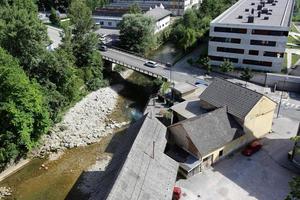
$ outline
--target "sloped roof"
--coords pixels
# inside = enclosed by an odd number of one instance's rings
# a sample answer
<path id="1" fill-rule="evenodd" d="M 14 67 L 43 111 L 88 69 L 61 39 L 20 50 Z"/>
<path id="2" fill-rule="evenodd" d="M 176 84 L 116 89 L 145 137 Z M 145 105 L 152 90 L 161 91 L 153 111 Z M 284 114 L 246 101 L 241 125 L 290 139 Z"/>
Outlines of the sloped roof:
<path id="1" fill-rule="evenodd" d="M 171 13 L 171 12 L 165 9 L 159 7 L 155 7 L 157 8 L 154 8 L 148 11 L 143 15 L 150 17 L 151 17 L 156 21 L 158 21 L 172 14 Z"/>
<path id="2" fill-rule="evenodd" d="M 182 126 L 186 133 L 201 155 L 204 156 L 219 148 L 223 146 L 229 142 L 243 135 L 242 127 L 238 124 L 232 116 L 226 112 L 226 108 L 223 107 L 208 113 L 192 118 L 185 120 L 170 126 L 170 130 L 172 133 L 172 128 L 176 128 L 177 125 Z"/>
<path id="3" fill-rule="evenodd" d="M 142 119 L 137 122 L 138 126 L 132 126 L 128 131 L 138 132 L 134 142 L 121 170 L 115 182 L 107 199 L 110 200 L 148 200 L 153 199 L 168 200 L 172 198 L 172 193 L 176 178 L 178 167 L 178 163 L 163 153 L 166 145 L 166 128 L 160 121 L 155 118 L 151 118 L 149 115 L 145 115 Z M 154 159 L 153 156 L 153 146 L 154 148 Z"/>
<path id="4" fill-rule="evenodd" d="M 214 80 L 200 96 L 200 99 L 218 108 L 225 106 L 227 106 L 228 112 L 234 116 L 239 118 L 243 120 L 246 116 L 261 98 L 264 95 L 256 92 L 223 79 L 215 77 Z"/>

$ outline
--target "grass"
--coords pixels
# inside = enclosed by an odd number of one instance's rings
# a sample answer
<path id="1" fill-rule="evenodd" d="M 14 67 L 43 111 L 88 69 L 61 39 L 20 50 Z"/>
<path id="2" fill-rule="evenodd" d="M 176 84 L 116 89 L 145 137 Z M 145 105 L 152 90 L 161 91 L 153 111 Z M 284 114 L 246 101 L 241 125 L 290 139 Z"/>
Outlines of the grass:
<path id="1" fill-rule="evenodd" d="M 300 58 L 300 55 L 296 54 L 292 54 L 292 63 L 291 64 L 292 66 L 295 65 Z"/>
<path id="2" fill-rule="evenodd" d="M 293 32 L 300 33 L 296 27 L 294 23 L 293 24 L 292 22 L 290 31 Z"/>

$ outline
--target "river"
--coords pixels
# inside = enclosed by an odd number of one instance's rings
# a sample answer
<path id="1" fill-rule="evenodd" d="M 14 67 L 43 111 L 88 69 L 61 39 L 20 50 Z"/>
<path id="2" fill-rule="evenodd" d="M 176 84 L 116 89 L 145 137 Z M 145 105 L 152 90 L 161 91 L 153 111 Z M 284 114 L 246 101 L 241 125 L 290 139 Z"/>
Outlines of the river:
<path id="1" fill-rule="evenodd" d="M 3 186 L 10 187 L 12 191 L 12 196 L 5 198 L 9 200 L 13 199 L 30 200 L 58 200 L 67 198 L 68 199 L 87 199 L 88 195 L 80 193 L 74 186 L 82 174 L 89 166 L 93 165 L 96 161 L 100 161 L 110 155 L 112 151 L 107 151 L 108 146 L 111 146 L 111 142 L 112 138 L 117 138 L 115 134 L 124 134 L 125 131 L 121 129 L 110 135 L 103 138 L 100 142 L 84 147 L 75 148 L 67 150 L 65 152 L 59 159 L 51 161 L 47 159 L 41 159 L 35 158 L 17 172 L 8 177 L 0 183 L 0 187 Z M 142 116 L 141 114 L 153 87 L 151 84 L 152 81 L 146 79 L 137 73 L 133 73 L 129 78 L 128 81 L 122 81 L 124 88 L 119 94 L 117 105 L 113 112 L 110 114 L 110 118 L 118 122 L 131 120 L 135 120 Z M 46 170 L 41 167 L 42 163 L 49 168 Z M 149 85 L 145 88 L 141 88 L 143 84 Z M 148 91 L 148 93 L 140 92 L 142 91 Z"/>
<path id="2" fill-rule="evenodd" d="M 173 64 L 179 60 L 184 54 L 184 52 L 175 46 L 175 44 L 171 42 L 167 42 L 161 46 L 156 50 L 150 53 L 147 57 L 148 57 L 151 59 L 165 63 L 169 62 L 169 63 Z"/>

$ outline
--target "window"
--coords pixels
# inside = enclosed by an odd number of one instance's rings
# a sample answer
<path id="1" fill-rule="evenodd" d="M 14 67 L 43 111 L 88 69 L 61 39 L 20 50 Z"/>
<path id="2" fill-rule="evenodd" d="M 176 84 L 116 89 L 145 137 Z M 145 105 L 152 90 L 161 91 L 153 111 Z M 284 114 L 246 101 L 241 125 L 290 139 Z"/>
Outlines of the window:
<path id="1" fill-rule="evenodd" d="M 273 52 L 265 51 L 264 50 L 263 56 L 272 57 L 282 58 L 284 55 L 284 53 Z"/>
<path id="2" fill-rule="evenodd" d="M 230 62 L 237 63 L 238 61 L 238 59 L 236 58 L 232 58 L 217 56 L 209 56 L 210 59 L 214 61 L 219 61 L 223 62 L 225 60 L 229 60 Z"/>
<path id="3" fill-rule="evenodd" d="M 108 22 L 108 26 L 112 26 L 112 22 Z"/>
<path id="4" fill-rule="evenodd" d="M 259 51 L 257 50 L 249 50 L 249 55 L 259 55 Z"/>
<path id="5" fill-rule="evenodd" d="M 288 31 L 282 31 L 270 30 L 254 29 L 252 31 L 253 36 L 254 35 L 265 35 L 280 36 L 288 36 Z"/>
<path id="6" fill-rule="evenodd" d="M 223 150 L 222 150 L 220 151 L 219 152 L 219 157 L 223 156 Z"/>
<path id="7" fill-rule="evenodd" d="M 260 61 L 254 60 L 244 59 L 243 62 L 243 64 L 248 64 L 262 66 L 270 67 L 272 66 L 272 62 L 264 61 Z"/>
<path id="8" fill-rule="evenodd" d="M 237 28 L 221 27 L 214 27 L 214 31 L 217 32 L 222 32 L 233 33 L 237 33 L 246 34 L 247 33 L 247 29 Z"/>
<path id="9" fill-rule="evenodd" d="M 221 47 L 217 47 L 217 51 L 220 52 L 237 53 L 235 54 L 244 54 L 244 50 L 243 49 L 231 48 Z"/>
<path id="10" fill-rule="evenodd" d="M 100 25 L 104 25 L 104 22 L 102 21 L 100 21 Z"/>
<path id="11" fill-rule="evenodd" d="M 212 36 L 211 41 L 218 42 L 231 43 L 235 43 L 240 44 L 241 40 L 242 39 L 232 38 L 217 37 L 213 37 Z"/>
<path id="12" fill-rule="evenodd" d="M 252 45 L 268 46 L 276 46 L 276 42 L 274 41 L 270 41 L 256 40 L 251 40 L 250 43 Z"/>

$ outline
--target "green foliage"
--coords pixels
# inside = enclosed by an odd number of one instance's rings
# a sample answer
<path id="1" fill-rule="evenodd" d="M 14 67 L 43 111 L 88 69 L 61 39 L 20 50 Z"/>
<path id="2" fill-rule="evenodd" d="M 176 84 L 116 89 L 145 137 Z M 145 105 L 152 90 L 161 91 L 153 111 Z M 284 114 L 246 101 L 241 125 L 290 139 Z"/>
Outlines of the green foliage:
<path id="1" fill-rule="evenodd" d="M 230 63 L 230 61 L 226 59 L 220 66 L 220 70 L 225 73 L 230 72 L 232 72 L 234 70 L 234 66 L 233 65 L 231 61 Z"/>
<path id="2" fill-rule="evenodd" d="M 108 3 L 108 0 L 86 0 L 86 3 L 88 7 L 92 10 L 93 10 L 98 7 L 102 7 Z"/>
<path id="3" fill-rule="evenodd" d="M 240 78 L 241 76 L 241 79 L 247 82 L 252 78 L 253 78 L 253 74 L 251 70 L 252 69 L 246 68 L 245 68 L 243 72 L 242 71 Z"/>
<path id="4" fill-rule="evenodd" d="M 9 55 L 2 49 L 0 49 L 0 119 L 1 117 L 0 126 L 0 168 L 4 167 L 6 162 L 7 162 L 11 159 L 14 159 L 21 154 L 32 148 L 41 135 L 42 134 L 47 132 L 50 124 L 48 109 L 44 98 L 40 90 L 40 86 L 35 82 L 31 82 L 22 69 L 16 60 Z"/>
<path id="5" fill-rule="evenodd" d="M 212 70 L 212 68 L 209 62 L 210 62 L 210 61 L 209 57 L 202 57 L 204 58 L 200 58 L 198 62 L 207 72 L 207 74 L 210 74 Z"/>
<path id="6" fill-rule="evenodd" d="M 20 65 L 24 68 L 27 73 L 33 68 L 38 66 L 40 61 L 40 57 L 44 52 L 46 47 L 49 43 L 46 28 L 42 23 L 37 17 L 37 8 L 34 2 L 30 0 L 19 0 L 11 2 L 11 5 L 0 6 L 0 46 L 7 50 L 11 55 L 19 59 Z"/>
<path id="7" fill-rule="evenodd" d="M 145 54 L 154 47 L 156 43 L 155 38 L 153 35 L 154 33 L 154 23 L 152 19 L 148 17 L 144 16 L 140 14 L 128 14 L 123 17 L 123 20 L 119 23 L 120 33 L 120 38 L 121 46 L 126 49 L 132 51 L 142 54 Z"/>
<path id="8" fill-rule="evenodd" d="M 233 3 L 231 0 L 203 0 L 203 1 L 199 9 L 191 9 L 185 12 L 182 19 L 177 20 L 174 26 L 172 35 L 173 35 L 172 40 L 177 44 L 180 49 L 186 50 L 189 48 L 194 46 L 198 40 L 202 38 L 208 32 L 211 20 L 220 14 L 226 9 Z"/>
<path id="9" fill-rule="evenodd" d="M 137 3 L 133 3 L 135 4 L 130 5 L 129 10 L 129 14 L 141 14 L 142 12 L 142 11 L 138 4 Z"/>
<path id="10" fill-rule="evenodd" d="M 58 15 L 56 10 L 53 8 L 51 8 L 51 10 L 50 14 L 49 19 L 51 23 L 51 24 L 55 25 L 59 25 L 60 21 L 60 19 Z"/>
<path id="11" fill-rule="evenodd" d="M 294 177 L 292 181 L 289 183 L 291 191 L 290 192 L 286 198 L 286 200 L 299 200 L 300 198 L 300 177 L 298 176 L 296 177 Z"/>
<path id="12" fill-rule="evenodd" d="M 170 90 L 171 84 L 171 83 L 166 81 L 161 84 L 160 93 L 163 95 L 168 94 L 166 93 Z"/>
<path id="13" fill-rule="evenodd" d="M 188 58 L 190 59 L 187 59 L 187 63 L 191 65 L 195 64 L 194 63 L 193 59 L 192 58 Z"/>
<path id="14" fill-rule="evenodd" d="M 119 73 L 126 70 L 126 68 L 124 66 L 117 64 L 114 68 L 115 71 Z"/>

